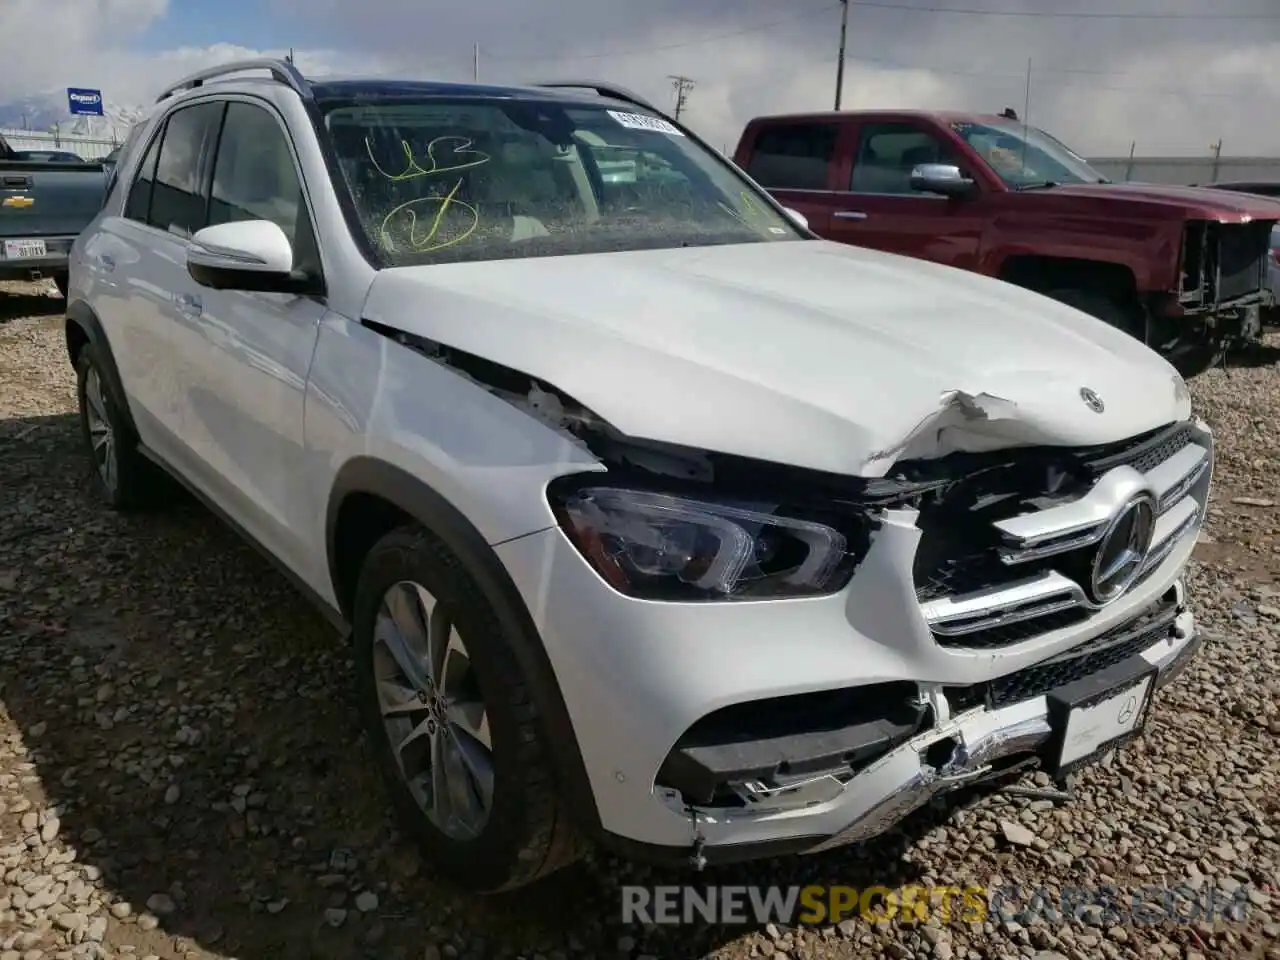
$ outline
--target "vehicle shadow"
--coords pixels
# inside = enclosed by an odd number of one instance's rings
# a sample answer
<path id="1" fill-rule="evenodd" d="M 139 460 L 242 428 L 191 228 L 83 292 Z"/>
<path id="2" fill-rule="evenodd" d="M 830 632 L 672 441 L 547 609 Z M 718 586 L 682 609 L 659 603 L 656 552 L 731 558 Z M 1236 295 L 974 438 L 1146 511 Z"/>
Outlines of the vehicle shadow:
<path id="1" fill-rule="evenodd" d="M 20 318 L 52 316 L 64 313 L 66 309 L 66 301 L 60 296 L 50 296 L 0 291 L 0 324 Z"/>
<path id="2" fill-rule="evenodd" d="M 88 493 L 74 415 L 0 420 L 0 725 L 0 800 L 0 835 L 18 846 L 0 850 L 5 867 L 67 875 L 54 850 L 72 850 L 79 870 L 108 900 L 93 912 L 82 884 L 69 882 L 61 904 L 107 919 L 106 943 L 134 946 L 137 955 L 179 956 L 198 949 L 215 956 L 306 958 L 426 958 L 500 955 L 695 956 L 752 933 L 753 928 L 700 925 L 646 928 L 622 924 L 621 886 L 686 883 L 899 885 L 917 880 L 906 852 L 942 815 L 932 810 L 914 816 L 902 830 L 867 845 L 826 854 L 692 873 L 627 864 L 599 855 L 517 893 L 487 899 L 466 896 L 435 878 L 393 826 L 351 703 L 347 647 L 273 569 L 190 499 L 153 513 L 126 517 L 100 508 Z M 20 891 L 12 901 L 19 930 L 32 924 L 32 896 Z M 44 905 L 43 946 L 49 955 L 59 948 Z"/>

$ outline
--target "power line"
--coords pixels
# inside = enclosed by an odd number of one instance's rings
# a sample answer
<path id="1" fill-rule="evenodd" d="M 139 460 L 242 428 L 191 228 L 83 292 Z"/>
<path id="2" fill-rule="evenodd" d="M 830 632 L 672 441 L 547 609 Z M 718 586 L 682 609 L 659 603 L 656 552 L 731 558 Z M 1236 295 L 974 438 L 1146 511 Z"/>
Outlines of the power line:
<path id="1" fill-rule="evenodd" d="M 687 102 L 687 94 L 695 85 L 695 81 L 682 75 L 669 75 L 676 95 L 676 101 L 674 113 L 674 118 L 678 121 Z"/>
<path id="2" fill-rule="evenodd" d="M 918 14 L 1031 19 L 1063 19 L 1121 21 L 1221 21 L 1252 22 L 1267 21 L 1280 22 L 1280 11 L 1261 14 L 1166 13 L 1146 12 L 1021 11 L 890 3 L 878 0 L 847 0 L 850 6 Z M 773 29 L 785 25 L 817 18 L 845 7 L 843 0 L 837 0 L 789 17 L 755 24 L 733 31 L 704 36 L 680 42 L 581 55 L 535 55 L 507 54 L 484 49 L 487 55 L 504 60 L 553 62 L 609 59 L 685 48 Z"/>
<path id="3" fill-rule="evenodd" d="M 1252 14 L 1168 13 L 1049 11 L 1020 11 L 896 4 L 871 0 L 849 0 L 854 6 L 917 13 L 931 13 L 951 15 L 1051 19 L 1195 21 L 1255 21 L 1280 20 L 1280 12 Z"/>

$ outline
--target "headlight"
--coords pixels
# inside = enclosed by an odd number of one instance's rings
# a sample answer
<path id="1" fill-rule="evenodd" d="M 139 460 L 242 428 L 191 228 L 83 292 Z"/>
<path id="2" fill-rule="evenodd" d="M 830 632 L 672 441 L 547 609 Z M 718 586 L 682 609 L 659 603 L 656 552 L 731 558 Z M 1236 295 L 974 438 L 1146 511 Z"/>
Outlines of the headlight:
<path id="1" fill-rule="evenodd" d="M 837 591 L 848 581 L 865 540 L 866 526 L 862 518 L 842 518 L 826 522 L 784 514 L 771 505 L 718 503 L 635 489 L 590 487 L 574 491 L 557 500 L 557 514 L 567 535 L 592 566 L 616 590 L 638 598 L 674 601 L 715 601 L 821 595 Z"/>

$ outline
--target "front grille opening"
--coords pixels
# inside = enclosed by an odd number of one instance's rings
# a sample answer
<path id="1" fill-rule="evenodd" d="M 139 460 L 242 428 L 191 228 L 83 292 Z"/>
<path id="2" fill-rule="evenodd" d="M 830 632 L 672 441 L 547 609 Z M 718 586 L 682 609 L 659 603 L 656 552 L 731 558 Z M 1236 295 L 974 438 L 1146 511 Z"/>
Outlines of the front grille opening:
<path id="1" fill-rule="evenodd" d="M 979 706 L 995 709 L 1047 694 L 1051 690 L 1105 669 L 1123 661 L 1171 635 L 1178 611 L 1176 590 L 1170 589 L 1151 607 L 1135 618 L 1074 648 L 1069 657 L 1059 657 L 984 683 L 965 686 L 945 687 L 944 692 L 954 712 Z"/>
<path id="2" fill-rule="evenodd" d="M 1009 488 L 1016 476 L 993 471 L 971 481 L 961 481 L 940 501 L 922 505 L 917 523 L 922 532 L 913 568 L 917 599 L 921 602 L 997 589 L 1052 570 L 1084 586 L 1088 583 L 1094 555 L 1093 545 L 1016 565 L 1003 564 L 998 553 L 1003 541 L 993 524 L 1009 517 L 1041 509 L 1083 495 L 1100 476 L 1123 465 L 1147 474 L 1196 441 L 1195 427 L 1189 423 L 1176 423 L 1106 446 L 1059 451 L 1055 469 L 1040 466 L 1041 487 L 1026 486 L 1034 474 L 1024 471 L 1016 477 L 1024 486 Z M 1092 615 L 1088 609 L 1057 612 L 972 633 L 950 636 L 934 632 L 935 641 L 946 648 L 995 649 L 1020 643 L 1050 631 L 1077 625 Z M 1049 479 L 1054 477 L 1057 487 L 1046 489 Z"/>

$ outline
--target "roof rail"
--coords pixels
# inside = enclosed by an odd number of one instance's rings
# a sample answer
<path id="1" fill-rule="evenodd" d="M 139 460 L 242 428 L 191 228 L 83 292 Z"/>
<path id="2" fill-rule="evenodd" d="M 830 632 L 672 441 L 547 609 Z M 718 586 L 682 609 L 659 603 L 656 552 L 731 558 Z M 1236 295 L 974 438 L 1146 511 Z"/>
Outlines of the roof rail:
<path id="1" fill-rule="evenodd" d="M 661 112 L 649 102 L 639 95 L 625 88 L 605 82 L 585 80 L 575 81 L 556 81 L 535 83 L 534 86 L 548 88 L 576 88 L 592 90 L 601 96 L 619 100 L 657 112 Z"/>
<path id="2" fill-rule="evenodd" d="M 309 83 L 289 60 L 266 58 L 257 58 L 227 63 L 200 71 L 183 78 L 165 89 L 155 101 L 159 103 L 178 93 L 202 86 L 206 81 L 249 70 L 267 70 L 274 80 L 288 85 L 304 99 L 311 99 L 312 95 Z"/>

